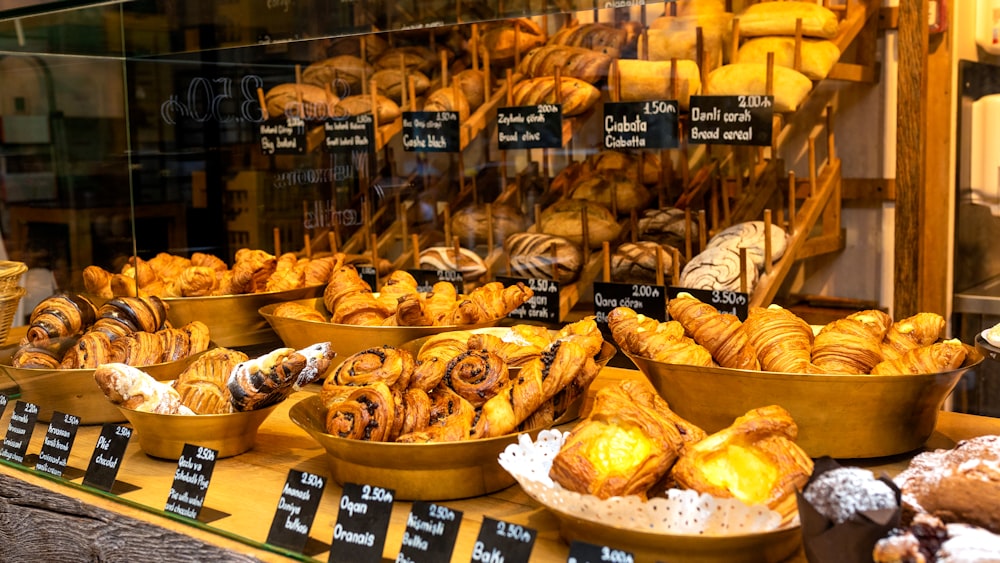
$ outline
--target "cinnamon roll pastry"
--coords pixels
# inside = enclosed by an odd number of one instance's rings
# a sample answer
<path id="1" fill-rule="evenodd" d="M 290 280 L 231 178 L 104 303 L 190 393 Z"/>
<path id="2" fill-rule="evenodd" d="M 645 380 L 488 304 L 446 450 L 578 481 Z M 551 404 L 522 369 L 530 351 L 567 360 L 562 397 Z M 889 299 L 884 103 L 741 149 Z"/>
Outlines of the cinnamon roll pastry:
<path id="1" fill-rule="evenodd" d="M 326 317 L 314 308 L 295 302 L 285 302 L 277 306 L 272 313 L 274 316 L 305 321 L 324 323 L 328 322 Z"/>
<path id="2" fill-rule="evenodd" d="M 220 414 L 233 412 L 232 395 L 228 387 L 229 376 L 236 367 L 250 358 L 244 352 L 221 347 L 209 351 L 195 359 L 174 381 L 173 386 L 180 396 L 183 404 L 198 414 Z"/>
<path id="3" fill-rule="evenodd" d="M 406 296 L 418 293 L 418 286 L 416 281 L 411 274 L 404 270 L 394 270 L 383 284 L 379 290 L 378 300 L 390 314 L 394 314 L 401 299 Z"/>
<path id="4" fill-rule="evenodd" d="M 885 335 L 881 345 L 882 354 L 887 359 L 894 359 L 915 348 L 929 345 L 937 341 L 942 335 L 946 324 L 944 318 L 935 313 L 923 312 L 896 322 L 891 325 Z"/>
<path id="5" fill-rule="evenodd" d="M 328 343 L 322 343 L 297 351 L 292 348 L 280 348 L 262 356 L 242 362 L 233 369 L 227 381 L 234 408 L 238 411 L 256 410 L 278 403 L 295 390 L 322 376 L 324 371 L 328 369 L 334 354 Z"/>
<path id="6" fill-rule="evenodd" d="M 137 367 L 152 365 L 160 362 L 163 355 L 162 341 L 159 335 L 155 333 L 140 331 L 116 339 L 110 343 L 110 362 L 121 363 Z"/>
<path id="7" fill-rule="evenodd" d="M 871 326 L 854 319 L 842 318 L 825 325 L 815 337 L 811 354 L 813 363 L 825 373 L 840 374 L 866 374 L 883 359 L 880 342 Z"/>
<path id="8" fill-rule="evenodd" d="M 402 422 L 399 433 L 401 435 L 421 431 L 427 428 L 430 424 L 432 405 L 431 399 L 427 392 L 421 389 L 411 387 L 402 393 L 401 400 L 402 409 L 403 413 L 402 418 Z"/>
<path id="9" fill-rule="evenodd" d="M 110 282 L 113 275 L 112 273 L 96 265 L 92 265 L 85 268 L 82 273 L 85 288 L 87 292 L 103 299 L 110 299 L 115 296 L 113 295 Z"/>
<path id="10" fill-rule="evenodd" d="M 821 369 L 812 364 L 811 352 L 813 341 L 813 333 L 811 327 L 803 320 L 787 309 L 773 305 L 766 308 L 755 307 L 751 309 L 743 326 L 751 344 L 755 350 L 762 370 L 774 372 L 793 373 L 821 373 Z"/>
<path id="11" fill-rule="evenodd" d="M 325 425 L 327 433 L 343 438 L 359 440 L 383 442 L 390 441 L 390 432 L 395 424 L 395 400 L 388 386 L 380 382 L 375 382 L 367 385 L 356 387 L 344 400 L 331 406 L 326 416 Z"/>
<path id="12" fill-rule="evenodd" d="M 553 460 L 549 476 L 566 489 L 605 499 L 614 496 L 637 495 L 645 496 L 648 490 L 663 477 L 686 448 L 704 438 L 704 431 L 673 413 L 665 402 L 648 386 L 635 381 L 625 381 L 604 388 L 596 394 L 590 415 L 570 432 L 559 452 Z"/>
<path id="13" fill-rule="evenodd" d="M 94 372 L 94 379 L 105 395 L 114 404 L 132 410 L 162 414 L 194 415 L 195 413 L 182 404 L 180 396 L 172 386 L 158 381 L 148 374 L 137 368 L 118 363 L 106 363 L 98 366 Z"/>
<path id="14" fill-rule="evenodd" d="M 414 358 L 408 351 L 388 345 L 383 345 L 358 352 L 346 358 L 327 379 L 327 383 L 334 385 L 344 385 L 361 386 L 379 382 L 383 383 L 393 388 L 402 389 L 408 388 L 414 368 Z"/>
<path id="15" fill-rule="evenodd" d="M 48 340 L 77 335 L 90 327 L 95 321 L 97 317 L 97 310 L 93 303 L 87 297 L 76 294 L 65 293 L 52 296 L 43 300 L 33 309 L 29 319 L 29 326 L 26 333 L 25 342 L 36 344 L 43 344 Z"/>
<path id="16" fill-rule="evenodd" d="M 479 407 L 498 394 L 510 382 L 509 371 L 506 363 L 497 355 L 485 350 L 470 350 L 460 354 L 449 362 L 445 371 L 444 383 L 469 402 L 475 407 Z"/>
<path id="17" fill-rule="evenodd" d="M 931 374 L 954 370 L 961 366 L 967 355 L 966 346 L 957 339 L 953 339 L 911 349 L 900 356 L 882 361 L 873 367 L 871 371 L 871 375 L 894 375 Z"/>
<path id="18" fill-rule="evenodd" d="M 734 315 L 720 313 L 713 306 L 703 303 L 689 294 L 683 292 L 668 303 L 668 311 L 671 317 L 681 323 L 695 341 L 708 349 L 721 366 L 738 369 L 760 370 L 756 352 L 750 343 L 746 333 L 742 328 L 742 322 Z"/>
<path id="19" fill-rule="evenodd" d="M 397 436 L 396 442 L 410 443 L 450 442 L 470 439 L 477 411 L 470 403 L 446 386 L 442 384 L 430 394 L 432 402 L 431 409 L 431 420 L 429 425 L 426 429 Z"/>
<path id="20" fill-rule="evenodd" d="M 418 389 L 429 393 L 443 381 L 447 371 L 450 360 L 444 357 L 434 356 L 430 356 L 416 361 L 413 373 L 410 380 L 409 389 Z"/>
<path id="21" fill-rule="evenodd" d="M 79 338 L 73 346 L 64 355 L 60 364 L 60 369 L 92 369 L 102 364 L 110 362 L 112 355 L 112 343 L 107 334 L 99 331 L 89 331 Z"/>
<path id="22" fill-rule="evenodd" d="M 160 298 L 153 296 L 146 297 L 117 297 L 103 304 L 98 310 L 98 317 L 91 330 L 97 330 L 107 333 L 112 340 L 138 331 L 155 332 L 164 326 L 167 319 L 166 312 L 166 306 Z"/>

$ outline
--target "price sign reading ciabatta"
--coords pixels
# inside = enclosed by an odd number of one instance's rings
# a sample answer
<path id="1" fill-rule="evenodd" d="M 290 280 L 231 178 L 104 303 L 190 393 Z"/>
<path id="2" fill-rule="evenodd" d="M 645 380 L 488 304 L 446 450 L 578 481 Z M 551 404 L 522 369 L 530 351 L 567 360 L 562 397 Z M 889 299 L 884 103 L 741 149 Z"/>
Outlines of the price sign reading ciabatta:
<path id="1" fill-rule="evenodd" d="M 402 141 L 404 150 L 410 152 L 459 152 L 461 148 L 459 131 L 460 125 L 458 112 L 450 111 L 438 112 L 402 112 Z"/>
<path id="2" fill-rule="evenodd" d="M 628 307 L 648 317 L 661 321 L 666 321 L 666 287 L 657 285 L 598 282 L 593 283 L 594 294 L 595 322 L 606 324 L 608 315 L 615 307 Z"/>
<path id="3" fill-rule="evenodd" d="M 688 293 L 702 302 L 712 305 L 721 313 L 735 314 L 742 322 L 746 320 L 749 310 L 749 294 L 724 290 L 710 290 L 675 287 L 671 286 L 668 290 L 668 295 L 671 300 L 681 293 Z"/>
<path id="4" fill-rule="evenodd" d="M 288 474 L 281 494 L 266 542 L 298 552 L 302 552 L 309 538 L 309 532 L 318 508 L 326 482 L 322 476 L 293 469 Z"/>
<path id="5" fill-rule="evenodd" d="M 567 561 L 573 563 L 634 563 L 634 556 L 631 552 L 606 546 L 597 545 L 577 540 L 573 540 L 570 545 L 569 555 Z"/>
<path id="6" fill-rule="evenodd" d="M 39 414 L 38 406 L 32 403 L 21 401 L 17 401 L 9 422 L 6 436 L 3 442 L 3 446 L 0 450 L 0 458 L 20 464 L 24 464 L 26 452 Z"/>
<path id="7" fill-rule="evenodd" d="M 323 122 L 324 138 L 324 148 L 329 152 L 349 152 L 357 150 L 368 151 L 374 150 L 373 143 L 375 138 L 373 118 L 371 114 L 362 114 L 335 119 L 328 119 Z"/>
<path id="8" fill-rule="evenodd" d="M 379 563 L 382 559 L 382 555 L 394 501 L 394 490 L 375 486 L 344 483 L 329 558 L 330 563 L 345 561 L 360 563 Z"/>
<path id="9" fill-rule="evenodd" d="M 258 125 L 260 149 L 264 155 L 285 155 L 304 154 L 306 150 L 306 127 L 304 119 L 300 117 L 288 117 L 287 119 L 281 118 L 270 119 Z"/>
<path id="10" fill-rule="evenodd" d="M 185 444 L 177 463 L 173 481 L 164 510 L 170 512 L 196 520 L 202 509 L 216 461 L 218 456 L 218 451 L 210 448 L 189 444 Z"/>
<path id="11" fill-rule="evenodd" d="M 691 143 L 704 144 L 771 146 L 772 140 L 773 96 L 747 95 L 737 96 L 691 96 L 689 118 L 689 139 Z"/>
<path id="12" fill-rule="evenodd" d="M 84 484 L 106 491 L 111 491 L 115 483 L 122 459 L 133 432 L 129 427 L 111 423 L 102 425 L 102 430 L 96 445 L 83 481 Z"/>
<path id="13" fill-rule="evenodd" d="M 80 421 L 77 416 L 54 411 L 41 449 L 38 456 L 38 460 L 35 465 L 35 469 L 55 476 L 61 477 L 67 466 L 69 455 L 75 440 Z"/>
<path id="14" fill-rule="evenodd" d="M 670 149 L 679 147 L 678 122 L 678 103 L 672 99 L 635 102 L 610 102 L 604 104 L 604 146 L 608 149 Z"/>
<path id="15" fill-rule="evenodd" d="M 534 106 L 501 107 L 497 111 L 498 149 L 502 150 L 542 148 L 558 148 L 562 146 L 562 129 L 563 125 L 561 105 L 555 104 L 543 104 Z"/>
<path id="16" fill-rule="evenodd" d="M 494 278 L 505 286 L 516 285 L 519 281 L 532 289 L 533 295 L 529 300 L 506 315 L 510 318 L 544 322 L 560 322 L 560 288 L 558 283 L 551 280 L 539 278 L 523 278 L 503 276 L 497 276 Z"/>

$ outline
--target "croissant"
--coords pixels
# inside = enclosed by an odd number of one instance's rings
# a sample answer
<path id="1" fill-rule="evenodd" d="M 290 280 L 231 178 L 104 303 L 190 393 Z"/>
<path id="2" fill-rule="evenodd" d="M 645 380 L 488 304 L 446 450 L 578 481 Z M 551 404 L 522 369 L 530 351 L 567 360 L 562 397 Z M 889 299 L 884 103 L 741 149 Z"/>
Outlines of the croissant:
<path id="1" fill-rule="evenodd" d="M 442 281 L 434 284 L 425 299 L 425 308 L 430 316 L 434 321 L 434 325 L 440 325 L 447 324 L 448 318 L 451 314 L 458 300 L 458 293 L 453 283 Z"/>
<path id="2" fill-rule="evenodd" d="M 668 303 L 668 311 L 671 317 L 679 322 L 695 341 L 708 349 L 721 366 L 738 369 L 759 370 L 760 366 L 755 351 L 742 327 L 741 321 L 734 315 L 720 313 L 713 306 L 703 303 L 689 294 L 682 293 Z"/>
<path id="3" fill-rule="evenodd" d="M 147 261 L 159 279 L 165 281 L 173 280 L 179 277 L 182 271 L 186 268 L 192 265 L 192 259 L 174 255 L 165 252 L 161 252 Z"/>
<path id="4" fill-rule="evenodd" d="M 408 295 L 414 294 L 418 293 L 418 286 L 416 281 L 411 274 L 404 270 L 394 270 L 383 284 L 379 290 L 378 301 L 383 304 L 386 310 L 391 314 L 395 313 L 400 299 Z"/>
<path id="5" fill-rule="evenodd" d="M 716 365 L 711 353 L 704 347 L 685 335 L 684 327 L 677 321 L 659 322 L 638 314 L 628 307 L 618 307 L 610 312 L 608 316 L 609 327 L 616 342 L 624 349 L 630 353 L 657 361 L 677 364 L 710 367 Z"/>
<path id="6" fill-rule="evenodd" d="M 137 368 L 118 363 L 107 363 L 98 366 L 94 372 L 94 380 L 112 403 L 131 410 L 163 414 L 194 415 L 193 411 L 183 405 L 180 396 L 172 386 L 158 381 L 148 374 Z"/>
<path id="7" fill-rule="evenodd" d="M 959 340 L 953 339 L 911 349 L 900 356 L 892 359 L 887 359 L 875 365 L 871 371 L 872 375 L 891 375 L 930 374 L 950 371 L 959 368 L 965 360 L 967 353 L 966 347 Z"/>
<path id="8" fill-rule="evenodd" d="M 331 322 L 342 324 L 363 325 L 381 325 L 389 315 L 388 309 L 373 296 L 368 285 L 352 266 L 343 266 L 335 271 L 330 282 L 324 292 L 323 300 L 327 310 L 331 312 Z"/>
<path id="9" fill-rule="evenodd" d="M 33 310 L 29 320 L 29 326 L 26 333 L 25 339 L 27 343 L 42 344 L 51 339 L 73 336 L 85 330 L 94 323 L 97 317 L 97 309 L 89 299 L 81 295 L 75 294 L 58 294 L 42 300 Z"/>
<path id="10" fill-rule="evenodd" d="M 227 383 L 235 410 L 240 411 L 256 410 L 278 403 L 295 390 L 321 377 L 329 367 L 334 354 L 329 342 L 322 342 L 298 351 L 292 348 L 280 348 L 262 356 L 242 362 L 233 369 L 229 376 Z"/>
<path id="11" fill-rule="evenodd" d="M 946 325 L 944 318 L 935 313 L 923 312 L 893 323 L 885 334 L 881 347 L 882 354 L 887 359 L 894 359 L 904 354 L 911 349 L 932 344 L 940 338 Z"/>
<path id="12" fill-rule="evenodd" d="M 198 266 L 209 267 L 219 272 L 227 271 L 228 267 L 225 261 L 215 255 L 199 252 L 193 252 L 189 261 L 191 266 Z M 236 261 L 240 261 L 243 256 L 241 253 L 246 251 L 246 249 L 241 249 L 235 256 Z"/>
<path id="13" fill-rule="evenodd" d="M 432 404 L 431 399 L 428 393 L 422 389 L 411 387 L 401 394 L 402 411 L 402 422 L 399 433 L 401 435 L 417 432 L 424 430 L 430 425 L 431 418 Z"/>
<path id="14" fill-rule="evenodd" d="M 328 256 L 320 258 L 315 258 L 311 260 L 305 265 L 304 274 L 304 284 L 308 287 L 327 284 L 331 276 L 334 269 L 342 264 L 343 258 L 342 253 L 340 258 L 341 262 L 339 265 L 335 256 Z"/>
<path id="15" fill-rule="evenodd" d="M 623 381 L 618 384 L 603 388 L 596 394 L 591 412 L 585 420 L 575 426 L 552 462 L 549 477 L 567 489 L 605 499 L 614 496 L 643 495 L 667 473 L 687 444 L 697 442 L 705 437 L 704 431 L 682 419 L 671 411 L 665 402 L 648 386 L 635 381 Z"/>
<path id="16" fill-rule="evenodd" d="M 251 293 L 255 292 L 255 273 L 251 266 L 234 266 L 234 269 L 225 271 L 222 275 L 219 281 L 219 286 L 216 295 L 239 295 Z"/>
<path id="17" fill-rule="evenodd" d="M 879 339 L 870 326 L 854 319 L 842 318 L 829 323 L 816 335 L 811 354 L 813 363 L 825 373 L 840 374 L 866 374 L 883 359 Z"/>
<path id="18" fill-rule="evenodd" d="M 154 333 L 159 340 L 159 346 L 162 352 L 161 356 L 157 363 L 162 362 L 170 362 L 184 358 L 196 352 L 192 352 L 191 347 L 191 341 L 189 333 L 185 330 L 172 328 L 164 328 Z"/>
<path id="19" fill-rule="evenodd" d="M 188 355 L 196 354 L 208 349 L 210 342 L 210 332 L 208 326 L 200 321 L 193 321 L 179 328 L 187 335 L 189 343 L 189 350 Z"/>
<path id="20" fill-rule="evenodd" d="M 500 319 L 530 299 L 533 295 L 533 291 L 521 282 L 505 287 L 499 282 L 490 282 L 476 288 L 463 300 L 458 302 L 452 311 L 448 324 L 462 325 L 469 324 L 477 324 Z"/>
<path id="21" fill-rule="evenodd" d="M 114 296 L 110 285 L 112 273 L 96 265 L 86 266 L 82 273 L 84 284 L 87 292 L 103 299 L 109 299 Z"/>
<path id="22" fill-rule="evenodd" d="M 529 341 L 516 336 L 511 338 L 503 338 L 494 334 L 484 333 L 474 333 L 469 335 L 466 347 L 470 350 L 487 351 L 499 357 L 510 367 L 520 366 L 534 358 L 538 357 L 550 341 L 547 337 L 543 340 Z M 515 334 L 512 329 L 511 334 Z"/>
<path id="23" fill-rule="evenodd" d="M 139 331 L 116 339 L 110 343 L 110 356 L 109 361 L 139 367 L 151 365 L 158 363 L 163 355 L 162 341 L 159 335 L 155 333 Z M 89 333 L 80 339 L 85 340 Z"/>
<path id="24" fill-rule="evenodd" d="M 773 305 L 766 308 L 755 307 L 751 309 L 743 326 L 751 345 L 755 349 L 762 370 L 774 372 L 793 373 L 820 373 L 821 369 L 813 365 L 811 353 L 813 342 L 813 333 L 811 327 L 803 320 L 787 309 Z"/>
<path id="25" fill-rule="evenodd" d="M 121 296 L 106 302 L 99 308 L 97 313 L 98 317 L 91 329 L 105 332 L 112 340 L 138 331 L 155 332 L 164 326 L 166 319 L 166 306 L 160 298 L 154 296 L 142 297 L 135 297 Z"/>
<path id="26" fill-rule="evenodd" d="M 749 505 L 764 504 L 782 514 L 784 520 L 789 521 L 797 512 L 795 491 L 802 488 L 808 480 L 813 470 L 813 461 L 794 441 L 797 436 L 797 426 L 787 411 L 779 406 L 773 405 L 752 410 L 737 419 L 728 427 L 688 446 L 671 469 L 671 475 L 681 487 L 723 498 L 736 498 Z"/>
<path id="27" fill-rule="evenodd" d="M 556 340 L 570 340 L 579 344 L 584 350 L 587 355 L 593 357 L 598 355 L 602 351 L 604 339 L 596 322 L 595 317 L 589 316 L 577 321 L 563 326 L 557 333 L 555 337 Z"/>
<path id="28" fill-rule="evenodd" d="M 305 286 L 305 269 L 303 265 L 296 264 L 285 268 L 279 268 L 268 277 L 263 290 L 267 292 L 285 291 L 293 289 L 300 288 Z"/>
<path id="29" fill-rule="evenodd" d="M 108 335 L 100 331 L 89 331 L 80 337 L 71 348 L 67 350 L 59 365 L 60 369 L 92 369 L 102 364 L 109 362 L 112 356 L 112 343 Z"/>
<path id="30" fill-rule="evenodd" d="M 882 310 L 875 309 L 861 311 L 848 315 L 847 318 L 858 321 L 866 326 L 878 340 L 882 340 L 892 325 L 892 320 L 890 315 Z"/>
<path id="31" fill-rule="evenodd" d="M 209 351 L 195 359 L 176 379 L 173 386 L 180 396 L 183 404 L 198 414 L 220 414 L 233 412 L 232 396 L 227 384 L 231 372 L 240 364 L 250 359 L 244 352 L 220 347 Z"/>
<path id="32" fill-rule="evenodd" d="M 235 262 L 233 268 L 234 272 L 241 270 L 248 271 L 253 279 L 252 292 L 258 292 L 264 291 L 269 277 L 275 272 L 277 265 L 277 258 L 274 256 L 262 250 L 242 248 L 235 253 Z"/>
<path id="33" fill-rule="evenodd" d="M 275 307 L 272 313 L 274 316 L 279 317 L 306 321 L 324 323 L 328 322 L 326 317 L 320 312 L 314 308 L 293 301 L 291 302 L 285 302 Z"/>
<path id="34" fill-rule="evenodd" d="M 418 293 L 411 293 L 399 298 L 395 313 L 384 321 L 383 324 L 391 326 L 432 326 L 434 323 L 434 319 L 428 311 L 426 306 L 426 302 L 422 295 Z"/>
<path id="35" fill-rule="evenodd" d="M 61 358 L 65 353 L 57 348 L 50 348 L 38 346 L 27 345 L 19 348 L 14 354 L 11 359 L 11 366 L 16 368 L 33 369 L 59 369 Z"/>

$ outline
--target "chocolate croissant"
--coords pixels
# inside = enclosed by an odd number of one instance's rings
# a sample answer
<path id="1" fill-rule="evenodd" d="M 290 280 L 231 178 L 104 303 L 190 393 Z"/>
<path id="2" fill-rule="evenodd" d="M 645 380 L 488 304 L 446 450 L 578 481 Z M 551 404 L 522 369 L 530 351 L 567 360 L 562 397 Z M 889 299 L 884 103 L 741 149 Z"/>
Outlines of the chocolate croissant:
<path id="1" fill-rule="evenodd" d="M 292 348 L 280 348 L 262 356 L 242 362 L 233 369 L 227 381 L 234 408 L 238 411 L 257 410 L 280 402 L 292 392 L 302 386 L 323 376 L 335 354 L 329 343 L 325 342 L 297 351 Z"/>
<path id="2" fill-rule="evenodd" d="M 682 293 L 668 302 L 668 311 L 671 317 L 681 323 L 695 341 L 708 349 L 721 366 L 738 369 L 760 370 L 756 352 L 750 342 L 740 320 L 734 315 L 720 313 L 716 308 L 697 299 L 686 293 Z"/>
<path id="3" fill-rule="evenodd" d="M 111 360 L 112 354 L 112 342 L 106 333 L 99 331 L 89 331 L 80 337 L 66 352 L 59 365 L 59 369 L 92 369 Z"/>
<path id="4" fill-rule="evenodd" d="M 74 336 L 84 331 L 94 323 L 97 317 L 97 310 L 94 304 L 88 298 L 81 295 L 65 293 L 52 296 L 43 300 L 34 308 L 30 317 L 25 339 L 27 343 L 42 344 L 51 339 Z"/>
<path id="5" fill-rule="evenodd" d="M 396 438 L 397 442 L 408 443 L 451 442 L 471 439 L 477 410 L 466 400 L 445 385 L 440 385 L 429 394 L 431 401 L 431 413 L 429 425 L 423 430 L 400 435 Z"/>
<path id="6" fill-rule="evenodd" d="M 115 298 L 103 304 L 97 311 L 98 318 L 91 329 L 105 332 L 112 340 L 138 331 L 155 332 L 164 326 L 167 319 L 165 303 L 159 298 L 154 296 L 142 297 L 130 297 L 126 296 Z"/>

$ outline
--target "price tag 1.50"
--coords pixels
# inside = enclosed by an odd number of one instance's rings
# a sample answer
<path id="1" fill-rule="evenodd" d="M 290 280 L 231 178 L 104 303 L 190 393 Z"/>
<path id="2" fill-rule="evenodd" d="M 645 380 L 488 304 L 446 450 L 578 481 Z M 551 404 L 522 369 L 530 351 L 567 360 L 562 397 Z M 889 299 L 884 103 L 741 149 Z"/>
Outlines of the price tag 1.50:
<path id="1" fill-rule="evenodd" d="M 678 104 L 674 99 L 636 102 L 610 102 L 604 104 L 604 146 L 608 149 L 670 149 L 679 147 L 678 120 Z"/>
<path id="2" fill-rule="evenodd" d="M 735 314 L 742 322 L 746 320 L 749 310 L 749 294 L 724 290 L 710 290 L 685 288 L 672 286 L 667 289 L 671 300 L 681 293 L 688 293 L 703 302 L 712 305 L 721 313 Z"/>

